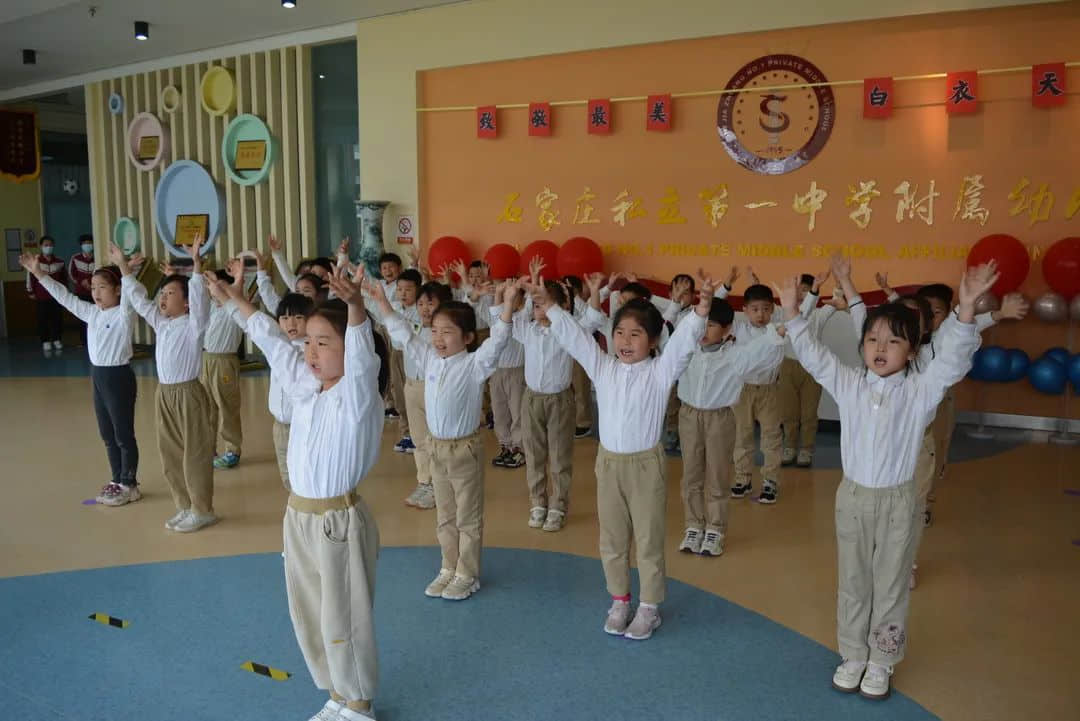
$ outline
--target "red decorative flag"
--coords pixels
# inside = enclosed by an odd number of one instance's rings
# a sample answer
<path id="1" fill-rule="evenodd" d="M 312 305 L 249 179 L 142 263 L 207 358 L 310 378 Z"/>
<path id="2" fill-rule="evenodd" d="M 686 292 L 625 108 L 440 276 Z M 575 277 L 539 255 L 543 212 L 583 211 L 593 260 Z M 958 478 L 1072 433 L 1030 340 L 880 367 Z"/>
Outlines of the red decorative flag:
<path id="1" fill-rule="evenodd" d="M 672 111 L 672 99 L 670 93 L 661 95 L 652 95 L 648 96 L 646 107 L 646 129 L 652 131 L 670 131 L 672 127 L 673 116 Z"/>
<path id="2" fill-rule="evenodd" d="M 531 136 L 550 136 L 552 133 L 552 116 L 550 103 L 530 103 L 529 108 L 529 125 L 528 134 Z"/>
<path id="3" fill-rule="evenodd" d="M 947 74 L 946 112 L 950 114 L 966 114 L 976 112 L 978 108 L 977 71 L 964 71 L 962 72 L 951 72 Z"/>
<path id="4" fill-rule="evenodd" d="M 1043 108 L 1063 106 L 1066 101 L 1066 70 L 1064 62 L 1059 62 L 1032 66 L 1032 106 Z"/>
<path id="5" fill-rule="evenodd" d="M 491 106 L 484 106 L 476 108 L 477 138 L 497 138 L 497 115 L 496 106 Z"/>
<path id="6" fill-rule="evenodd" d="M 864 118 L 872 118 L 877 119 L 890 117 L 894 106 L 893 77 L 864 78 L 863 95 L 863 112 Z"/>
<path id="7" fill-rule="evenodd" d="M 588 101 L 587 124 L 587 130 L 588 134 L 599 134 L 606 135 L 611 133 L 612 124 L 611 107 L 610 99 L 591 99 Z"/>

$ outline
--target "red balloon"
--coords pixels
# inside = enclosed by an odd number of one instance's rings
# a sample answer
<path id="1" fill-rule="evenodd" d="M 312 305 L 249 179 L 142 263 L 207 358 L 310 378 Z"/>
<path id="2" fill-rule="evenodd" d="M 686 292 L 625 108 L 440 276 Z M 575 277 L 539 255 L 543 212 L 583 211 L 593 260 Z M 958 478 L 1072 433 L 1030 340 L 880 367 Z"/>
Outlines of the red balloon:
<path id="1" fill-rule="evenodd" d="M 542 274 L 548 279 L 553 278 L 558 271 L 557 266 L 558 246 L 549 240 L 538 240 L 530 243 L 525 247 L 520 256 L 519 271 L 521 275 L 529 274 L 529 264 L 534 256 L 539 256 L 545 265 Z"/>
<path id="2" fill-rule="evenodd" d="M 573 275 L 583 278 L 592 273 L 601 272 L 603 268 L 603 254 L 601 249 L 592 239 L 585 237 L 574 237 L 565 242 L 558 250 L 557 263 L 557 268 L 559 276 Z"/>
<path id="3" fill-rule="evenodd" d="M 1071 237 L 1059 240 L 1051 246 L 1043 257 L 1042 267 L 1044 277 L 1051 288 L 1062 295 L 1067 299 L 1071 299 L 1080 293 L 1080 237 Z"/>
<path id="4" fill-rule="evenodd" d="M 491 278 L 502 279 L 510 278 L 516 275 L 518 271 L 520 259 L 518 251 L 511 245 L 504 243 L 499 243 L 490 247 L 484 255 L 484 261 L 489 265 Z"/>
<path id="5" fill-rule="evenodd" d="M 434 274 L 439 274 L 442 267 L 450 264 L 457 260 L 462 260 L 467 266 L 471 261 L 471 255 L 466 245 L 460 238 L 453 236 L 442 236 L 432 243 L 428 251 L 428 267 Z"/>
<path id="6" fill-rule="evenodd" d="M 970 250 L 967 259 L 967 266 L 972 267 L 995 260 L 1000 277 L 992 288 L 992 292 L 999 298 L 1019 288 L 1026 278 L 1030 269 L 1030 257 L 1024 245 L 1015 237 L 1005 234 L 991 234 L 980 239 Z"/>

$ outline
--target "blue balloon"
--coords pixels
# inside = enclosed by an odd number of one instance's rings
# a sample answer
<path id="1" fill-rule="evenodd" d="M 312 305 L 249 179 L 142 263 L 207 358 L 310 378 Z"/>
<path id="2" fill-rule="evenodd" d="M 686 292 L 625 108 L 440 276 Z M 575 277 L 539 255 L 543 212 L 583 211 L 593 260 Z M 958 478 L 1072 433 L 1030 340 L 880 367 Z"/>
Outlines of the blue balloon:
<path id="1" fill-rule="evenodd" d="M 1028 370 L 1028 378 L 1034 388 L 1043 393 L 1054 395 L 1059 395 L 1064 392 L 1067 377 L 1064 365 L 1048 357 L 1044 357 L 1031 364 Z"/>
<path id="2" fill-rule="evenodd" d="M 1073 384 L 1076 389 L 1080 392 L 1080 353 L 1071 356 L 1067 365 L 1067 374 L 1069 379 Z"/>
<path id="3" fill-rule="evenodd" d="M 982 374 L 982 367 L 981 360 L 985 350 L 984 348 L 978 348 L 974 354 L 972 360 L 972 366 L 967 375 L 967 377 L 973 380 L 983 381 L 987 380 Z"/>
<path id="4" fill-rule="evenodd" d="M 1069 351 L 1063 347 L 1056 347 L 1048 350 L 1044 353 L 1043 357 L 1051 358 L 1053 360 L 1064 366 L 1068 363 L 1070 355 Z"/>
<path id="5" fill-rule="evenodd" d="M 1007 377 L 1009 381 L 1016 381 L 1025 377 L 1031 362 L 1027 353 L 1020 349 L 1014 349 L 1007 350 L 1009 367 Z"/>
<path id="6" fill-rule="evenodd" d="M 982 348 L 982 352 L 978 362 L 980 367 L 979 374 L 983 380 L 994 382 L 1002 382 L 1007 380 L 1009 369 L 1008 353 L 1004 348 L 995 345 Z"/>

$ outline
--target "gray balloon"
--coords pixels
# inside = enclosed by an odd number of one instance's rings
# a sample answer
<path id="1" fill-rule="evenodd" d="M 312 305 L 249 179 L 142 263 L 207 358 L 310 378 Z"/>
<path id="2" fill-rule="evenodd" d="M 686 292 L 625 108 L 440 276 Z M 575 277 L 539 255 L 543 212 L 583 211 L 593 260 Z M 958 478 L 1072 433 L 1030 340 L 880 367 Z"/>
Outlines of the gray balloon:
<path id="1" fill-rule="evenodd" d="M 1000 301 L 993 293 L 988 291 L 977 298 L 974 305 L 975 314 L 982 314 L 992 312 L 1000 309 Z"/>
<path id="2" fill-rule="evenodd" d="M 1033 306 L 1033 310 L 1036 316 L 1045 322 L 1056 323 L 1066 320 L 1067 310 L 1067 305 L 1065 299 L 1059 294 L 1052 292 L 1047 292 L 1037 298 Z"/>
<path id="3" fill-rule="evenodd" d="M 1072 319 L 1080 321 L 1080 294 L 1076 295 L 1070 303 L 1070 315 Z"/>

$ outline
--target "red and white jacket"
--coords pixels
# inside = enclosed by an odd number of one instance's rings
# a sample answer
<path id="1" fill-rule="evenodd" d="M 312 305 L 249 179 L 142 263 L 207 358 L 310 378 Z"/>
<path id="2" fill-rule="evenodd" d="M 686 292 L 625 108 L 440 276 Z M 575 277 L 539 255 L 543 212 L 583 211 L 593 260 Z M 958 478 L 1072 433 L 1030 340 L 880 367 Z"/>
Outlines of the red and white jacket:
<path id="1" fill-rule="evenodd" d="M 39 254 L 38 259 L 41 269 L 56 281 L 66 287 L 66 280 L 67 276 L 65 268 L 66 264 L 64 260 L 54 255 L 48 259 L 44 256 Z M 40 301 L 52 299 L 51 295 L 28 270 L 26 276 L 26 290 Z"/>
<path id="2" fill-rule="evenodd" d="M 92 254 L 79 253 L 72 256 L 67 265 L 67 273 L 72 285 L 72 291 L 75 295 L 85 298 L 91 295 L 90 283 L 94 271 L 96 267 L 94 258 Z"/>

